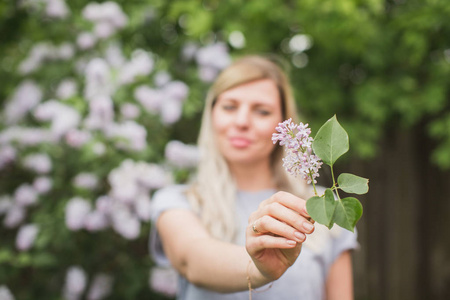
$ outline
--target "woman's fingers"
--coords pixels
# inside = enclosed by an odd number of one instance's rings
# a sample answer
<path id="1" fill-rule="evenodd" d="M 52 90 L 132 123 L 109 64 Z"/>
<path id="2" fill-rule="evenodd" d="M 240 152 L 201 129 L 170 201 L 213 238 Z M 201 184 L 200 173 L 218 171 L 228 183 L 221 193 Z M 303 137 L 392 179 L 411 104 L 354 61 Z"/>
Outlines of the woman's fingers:
<path id="1" fill-rule="evenodd" d="M 310 218 L 306 211 L 305 204 L 307 203 L 303 199 L 296 197 L 288 193 L 278 193 L 262 203 L 257 211 L 253 213 L 249 220 L 255 230 L 261 233 L 271 233 L 289 238 L 291 237 L 293 232 L 297 231 L 304 234 L 311 234 L 314 230 L 314 223 Z M 261 229 L 255 228 L 254 222 L 259 219 L 268 223 L 273 223 L 270 227 L 267 226 L 264 228 L 265 232 Z M 291 235 L 285 231 L 289 229 Z M 267 217 L 271 217 L 271 219 L 264 219 Z M 299 236 L 298 232 L 296 235 Z"/>
<path id="2" fill-rule="evenodd" d="M 289 240 L 301 243 L 306 239 L 306 235 L 301 231 L 297 230 L 291 226 L 286 223 L 280 221 L 270 216 L 267 215 L 255 220 L 251 225 L 252 232 L 258 235 L 267 233 L 272 235 L 277 236 L 283 237 Z"/>

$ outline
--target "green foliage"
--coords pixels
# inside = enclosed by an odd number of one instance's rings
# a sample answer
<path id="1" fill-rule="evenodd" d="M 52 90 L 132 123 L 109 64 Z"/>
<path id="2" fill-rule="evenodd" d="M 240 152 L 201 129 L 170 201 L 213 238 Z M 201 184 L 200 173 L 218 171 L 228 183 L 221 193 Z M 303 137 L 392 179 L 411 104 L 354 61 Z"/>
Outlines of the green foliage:
<path id="1" fill-rule="evenodd" d="M 344 173 L 340 174 L 336 184 L 333 170 L 333 166 L 338 158 L 348 151 L 349 147 L 349 141 L 347 133 L 337 120 L 336 116 L 333 116 L 321 127 L 314 138 L 313 147 L 314 153 L 331 168 L 332 183 L 332 187 L 325 190 L 324 194 L 320 196 L 316 195 L 307 200 L 307 208 L 308 212 L 314 220 L 330 228 L 332 228 L 335 223 L 344 228 L 353 231 L 357 221 L 361 218 L 363 209 L 361 204 L 358 199 L 351 197 L 341 199 L 338 192 L 338 188 L 348 193 L 363 194 L 368 193 L 368 179 L 363 178 L 352 174 Z M 336 191 L 337 200 L 334 199 L 333 191 Z"/>

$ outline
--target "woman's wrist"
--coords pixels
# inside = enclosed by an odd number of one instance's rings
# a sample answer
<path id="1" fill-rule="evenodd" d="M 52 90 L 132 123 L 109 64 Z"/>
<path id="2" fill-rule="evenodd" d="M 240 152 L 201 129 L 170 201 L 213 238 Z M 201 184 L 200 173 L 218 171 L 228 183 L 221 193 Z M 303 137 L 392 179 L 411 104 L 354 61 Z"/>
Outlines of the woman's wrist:
<path id="1" fill-rule="evenodd" d="M 249 289 L 253 289 L 264 286 L 265 285 L 271 282 L 272 282 L 272 280 L 262 274 L 253 261 L 253 260 L 250 259 L 247 268 L 247 280 L 249 288 Z"/>

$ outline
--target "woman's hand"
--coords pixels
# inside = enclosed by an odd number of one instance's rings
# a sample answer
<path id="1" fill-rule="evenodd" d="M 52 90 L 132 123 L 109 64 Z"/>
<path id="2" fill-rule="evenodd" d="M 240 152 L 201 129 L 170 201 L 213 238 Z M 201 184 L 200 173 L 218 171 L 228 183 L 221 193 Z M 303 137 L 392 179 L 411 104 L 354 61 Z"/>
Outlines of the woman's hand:
<path id="1" fill-rule="evenodd" d="M 249 224 L 246 231 L 246 248 L 259 272 L 268 280 L 271 281 L 278 279 L 295 261 L 300 254 L 302 245 L 306 238 L 306 234 L 311 234 L 314 230 L 314 221 L 311 220 L 306 210 L 306 201 L 289 193 L 283 192 L 278 192 L 261 203 L 257 211 L 252 214 L 249 219 Z"/>

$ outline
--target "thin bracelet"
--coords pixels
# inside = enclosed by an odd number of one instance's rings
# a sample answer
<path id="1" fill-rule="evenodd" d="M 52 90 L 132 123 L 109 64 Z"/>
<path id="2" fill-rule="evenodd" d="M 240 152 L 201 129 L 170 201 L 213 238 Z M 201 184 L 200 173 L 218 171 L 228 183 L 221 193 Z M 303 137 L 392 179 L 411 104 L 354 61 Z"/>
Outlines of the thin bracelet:
<path id="1" fill-rule="evenodd" d="M 262 290 L 256 290 L 252 288 L 250 277 L 249 270 L 252 260 L 250 258 L 247 268 L 247 280 L 249 292 L 249 300 L 252 300 L 252 291 L 256 292 L 257 293 L 264 292 L 268 290 L 272 287 L 273 283 L 272 281 L 269 286 L 266 288 Z"/>

